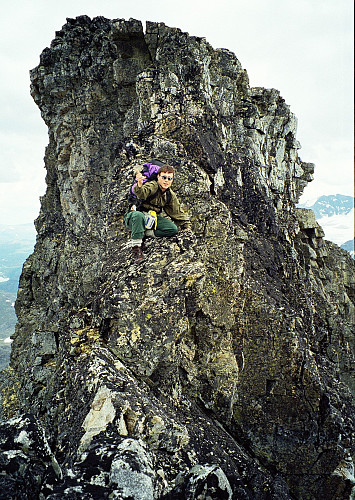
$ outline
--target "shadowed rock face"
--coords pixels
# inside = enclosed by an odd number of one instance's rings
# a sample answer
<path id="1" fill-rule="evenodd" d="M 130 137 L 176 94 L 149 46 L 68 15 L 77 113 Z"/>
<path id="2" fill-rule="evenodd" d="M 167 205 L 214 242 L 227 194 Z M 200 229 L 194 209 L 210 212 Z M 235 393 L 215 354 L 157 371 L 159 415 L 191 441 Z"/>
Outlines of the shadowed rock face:
<path id="1" fill-rule="evenodd" d="M 39 66 L 31 71 L 31 93 L 49 129 L 49 144 L 46 150 L 47 188 L 36 224 L 38 235 L 34 253 L 24 265 L 16 306 L 18 318 L 10 368 L 3 375 L 3 408 L 5 417 L 30 412 L 32 417 L 16 417 L 3 424 L 2 448 L 18 442 L 19 422 L 45 428 L 49 448 L 37 471 L 33 463 L 35 438 L 24 451 L 29 475 L 37 474 L 38 491 L 46 498 L 135 498 L 198 498 L 279 499 L 348 498 L 352 489 L 353 416 L 353 354 L 354 284 L 353 263 L 346 252 L 328 242 L 310 210 L 295 209 L 295 203 L 312 176 L 314 165 L 300 161 L 296 136 L 296 119 L 276 89 L 249 88 L 248 77 L 235 55 L 224 49 L 215 50 L 205 41 L 159 23 L 147 23 L 145 34 L 139 21 L 81 17 L 69 20 L 41 56 Z M 144 260 L 136 265 L 126 246 L 129 236 L 122 223 L 134 170 L 154 156 L 177 167 L 174 189 L 190 214 L 195 235 L 181 233 L 170 239 L 149 239 Z M 23 479 L 14 473 L 16 456 L 3 453 L 12 488 L 23 488 Z"/>

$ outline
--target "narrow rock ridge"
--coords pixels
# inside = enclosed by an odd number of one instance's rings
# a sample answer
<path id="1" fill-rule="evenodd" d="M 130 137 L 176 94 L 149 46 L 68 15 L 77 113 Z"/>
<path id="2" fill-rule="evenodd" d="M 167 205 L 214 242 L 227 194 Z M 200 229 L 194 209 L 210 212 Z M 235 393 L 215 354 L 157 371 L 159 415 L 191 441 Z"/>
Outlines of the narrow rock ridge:
<path id="1" fill-rule="evenodd" d="M 48 126 L 49 140 L 45 155 L 47 189 L 36 224 L 37 247 L 24 265 L 16 305 L 18 319 L 9 368 L 2 375 L 2 403 L 4 419 L 0 427 L 0 456 L 4 472 L 0 484 L 16 494 L 32 490 L 34 498 L 58 499 L 69 498 L 189 499 L 197 498 L 270 499 L 349 499 L 354 483 L 352 464 L 354 421 L 354 267 L 349 254 L 325 239 L 312 211 L 294 207 L 313 174 L 314 164 L 301 161 L 296 136 L 297 121 L 277 89 L 250 88 L 246 71 L 231 51 L 213 48 L 206 41 L 160 23 L 147 22 L 145 34 L 140 21 L 81 16 L 64 24 L 31 73 L 31 94 Z M 148 239 L 146 256 L 140 265 L 132 260 L 127 245 L 129 234 L 122 223 L 134 170 L 151 158 L 159 158 L 177 168 L 174 189 L 191 216 L 194 235 L 181 234 L 169 239 Z"/>

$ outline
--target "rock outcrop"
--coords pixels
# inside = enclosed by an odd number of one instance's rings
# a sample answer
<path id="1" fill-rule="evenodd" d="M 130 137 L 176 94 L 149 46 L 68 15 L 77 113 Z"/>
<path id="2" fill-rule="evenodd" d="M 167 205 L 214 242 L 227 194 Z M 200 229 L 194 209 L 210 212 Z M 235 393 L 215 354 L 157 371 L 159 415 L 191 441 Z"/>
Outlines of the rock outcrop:
<path id="1" fill-rule="evenodd" d="M 234 54 L 224 49 L 215 50 L 204 40 L 158 23 L 147 23 L 145 34 L 139 21 L 81 17 L 69 19 L 31 73 L 31 93 L 50 131 L 45 157 L 47 188 L 36 225 L 38 235 L 35 250 L 23 267 L 16 305 L 18 318 L 10 366 L 3 374 L 2 397 L 4 420 L 0 430 L 2 475 L 0 481 L 15 498 L 226 499 L 349 499 L 353 487 L 354 377 L 354 271 L 351 256 L 326 240 L 311 211 L 294 208 L 301 193 L 312 177 L 314 165 L 300 161 L 295 117 L 277 90 L 249 87 L 247 74 Z M 123 223 L 133 171 L 154 156 L 177 167 L 174 189 L 191 215 L 194 235 L 182 232 L 170 239 L 148 239 L 145 259 L 135 264 L 127 247 L 129 235 Z M 25 497 L 26 485 L 31 484 L 32 494 Z"/>

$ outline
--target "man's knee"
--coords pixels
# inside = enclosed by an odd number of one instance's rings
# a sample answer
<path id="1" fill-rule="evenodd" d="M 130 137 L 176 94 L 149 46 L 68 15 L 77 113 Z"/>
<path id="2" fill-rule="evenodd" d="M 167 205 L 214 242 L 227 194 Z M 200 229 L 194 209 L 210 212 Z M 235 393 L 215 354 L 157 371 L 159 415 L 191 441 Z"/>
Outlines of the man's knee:
<path id="1" fill-rule="evenodd" d="M 125 220 L 126 225 L 130 227 L 134 224 L 144 223 L 145 225 L 145 217 L 143 213 L 139 211 L 131 211 L 126 215 Z"/>
<path id="2" fill-rule="evenodd" d="M 173 236 L 177 234 L 178 232 L 178 227 L 174 224 L 172 228 L 171 229 L 171 235 L 169 236 Z"/>
<path id="3" fill-rule="evenodd" d="M 171 237 L 177 234 L 178 233 L 178 229 L 176 225 L 172 222 L 170 220 L 168 224 L 165 222 L 163 227 L 158 227 L 155 233 L 157 237 Z"/>
<path id="4" fill-rule="evenodd" d="M 145 225 L 145 217 L 144 213 L 143 213 L 139 211 L 132 211 L 132 222 L 144 222 Z"/>

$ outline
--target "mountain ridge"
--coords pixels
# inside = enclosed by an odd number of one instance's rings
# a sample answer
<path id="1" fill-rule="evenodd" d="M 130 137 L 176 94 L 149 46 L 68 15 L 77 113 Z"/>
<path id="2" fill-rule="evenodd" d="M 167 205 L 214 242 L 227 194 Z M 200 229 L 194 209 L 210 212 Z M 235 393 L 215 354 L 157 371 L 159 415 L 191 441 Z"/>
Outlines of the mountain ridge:
<path id="1" fill-rule="evenodd" d="M 354 197 L 352 196 L 340 194 L 334 195 L 322 195 L 317 198 L 312 204 L 300 205 L 301 207 L 308 208 L 313 210 L 317 219 L 327 216 L 329 217 L 333 215 L 348 214 L 354 207 Z"/>

